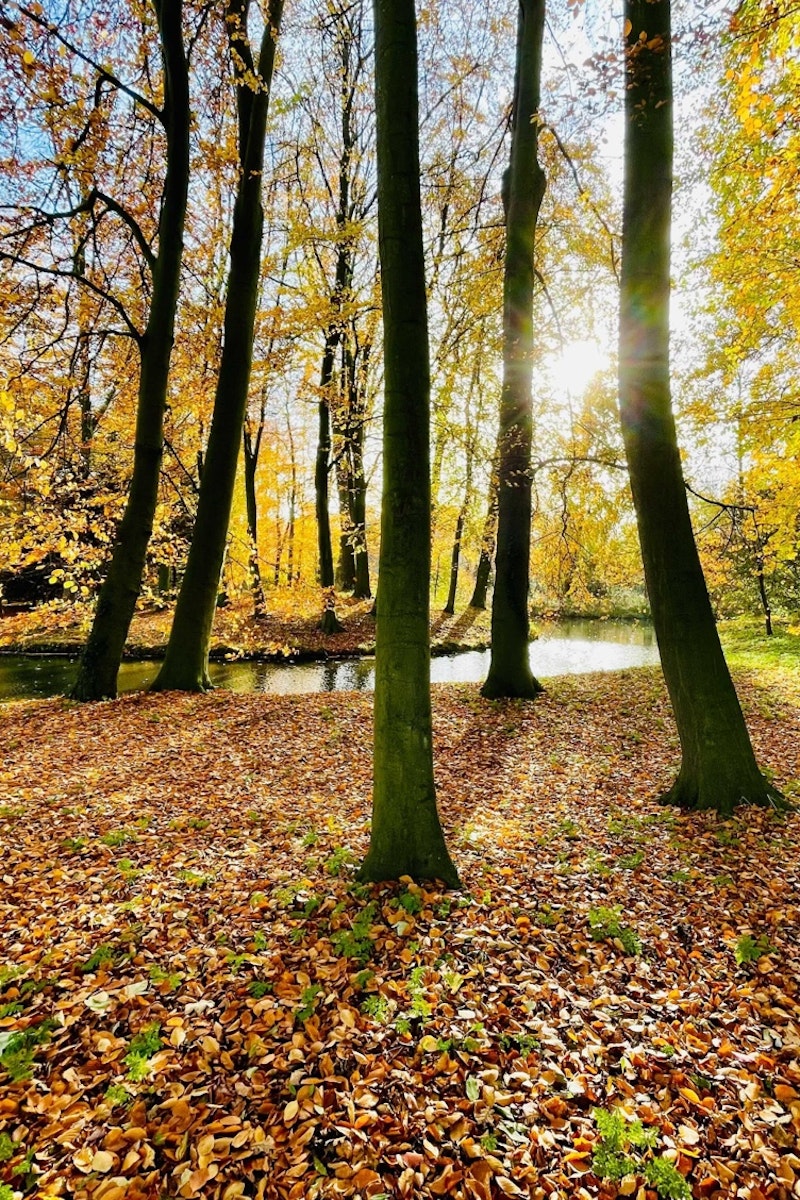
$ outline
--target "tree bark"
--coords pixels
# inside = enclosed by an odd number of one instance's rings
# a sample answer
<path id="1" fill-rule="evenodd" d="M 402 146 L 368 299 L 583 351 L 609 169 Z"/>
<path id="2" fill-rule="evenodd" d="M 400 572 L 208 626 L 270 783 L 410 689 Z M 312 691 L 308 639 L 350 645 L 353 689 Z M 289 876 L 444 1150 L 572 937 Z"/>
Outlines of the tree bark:
<path id="1" fill-rule="evenodd" d="M 776 804 L 780 797 L 759 773 L 742 713 L 721 647 L 692 529 L 671 404 L 669 362 L 670 241 L 673 145 L 670 0 L 625 0 L 625 171 L 620 312 L 619 386 L 621 419 L 650 603 L 665 678 L 680 736 L 682 760 L 678 778 L 663 800 L 686 808 L 713 809 L 728 816 L 739 803 Z"/>
<path id="2" fill-rule="evenodd" d="M 493 467 L 490 483 L 487 510 L 483 528 L 480 553 L 473 594 L 469 606 L 476 609 L 485 610 L 487 606 L 487 597 L 495 546 L 498 505 L 498 492 L 496 471 Z"/>
<path id="3" fill-rule="evenodd" d="M 540 87 L 545 0 L 519 0 L 515 89 L 510 163 L 504 179 L 504 203 L 506 215 L 506 253 L 504 277 L 503 338 L 504 371 L 500 407 L 498 474 L 499 495 L 495 585 L 492 608 L 492 641 L 490 669 L 481 694 L 488 698 L 510 697 L 531 698 L 543 690 L 530 669 L 528 595 L 529 591 L 532 484 L 530 466 L 532 439 L 532 395 L 534 251 L 537 220 L 547 181 L 537 157 L 539 125 Z"/>
<path id="4" fill-rule="evenodd" d="M 262 408 L 262 418 L 254 438 L 246 426 L 243 431 L 244 471 L 244 480 L 249 550 L 249 566 L 254 615 L 259 618 L 266 615 L 266 604 L 261 573 L 258 545 L 258 512 L 256 492 L 256 473 L 264 424 Z"/>
<path id="5" fill-rule="evenodd" d="M 141 362 L 136 422 L 133 472 L 126 507 L 117 534 L 109 569 L 100 591 L 92 625 L 71 693 L 73 699 L 89 701 L 115 697 L 118 671 L 140 588 L 157 504 L 163 446 L 163 424 L 179 287 L 188 191 L 190 110 L 188 66 L 183 44 L 181 0 L 154 0 L 162 48 L 165 94 L 163 116 L 167 147 L 165 179 L 158 230 L 158 253 L 153 265 L 153 291 L 147 327 L 140 343 Z"/>
<path id="6" fill-rule="evenodd" d="M 227 12 L 229 37 L 237 84 L 240 176 L 234 210 L 230 254 L 230 269 L 224 321 L 224 342 L 192 542 L 178 598 L 164 661 L 152 689 L 202 691 L 209 688 L 208 653 L 228 529 L 251 372 L 256 307 L 258 298 L 263 220 L 261 194 L 266 126 L 277 38 L 284 0 L 269 0 L 258 63 L 254 65 L 247 35 L 248 0 L 231 0 Z M 258 90 L 253 89 L 253 78 L 258 79 Z"/>
<path id="7" fill-rule="evenodd" d="M 334 568 L 329 506 L 329 489 L 331 434 L 330 401 L 333 379 L 335 356 L 339 340 L 338 330 L 333 325 L 328 332 L 325 343 L 320 379 L 320 397 L 318 407 L 318 439 L 315 469 L 315 503 L 318 537 L 319 579 L 323 592 L 324 604 L 320 627 L 324 633 L 329 634 L 341 631 L 343 627 L 336 616 L 334 590 Z"/>
<path id="8" fill-rule="evenodd" d="M 430 371 L 420 195 L 415 0 L 374 0 L 376 101 L 378 157 L 379 248 L 383 286 L 385 384 L 379 614 L 377 618 L 372 829 L 369 850 L 358 874 L 362 880 L 396 879 L 403 875 L 437 879 L 458 887 L 458 877 L 444 841 L 437 809 L 433 775 L 429 632 L 430 540 Z"/>

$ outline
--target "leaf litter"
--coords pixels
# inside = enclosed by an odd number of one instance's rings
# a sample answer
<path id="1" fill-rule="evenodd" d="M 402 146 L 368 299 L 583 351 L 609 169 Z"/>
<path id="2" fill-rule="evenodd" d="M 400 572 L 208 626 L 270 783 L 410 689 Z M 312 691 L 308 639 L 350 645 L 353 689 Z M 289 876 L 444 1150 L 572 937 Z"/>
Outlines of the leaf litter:
<path id="1" fill-rule="evenodd" d="M 0 977 L 0 1196 L 122 1198 L 494 1197 L 787 1198 L 800 1195 L 800 817 L 748 810 L 727 821 L 657 806 L 677 764 L 677 741 L 662 683 L 654 671 L 556 679 L 536 704 L 486 703 L 469 686 L 434 688 L 436 778 L 443 824 L 465 886 L 461 894 L 411 882 L 361 888 L 353 875 L 369 839 L 371 701 L 366 696 L 132 695 L 113 703 L 79 706 L 58 699 L 4 707 L 0 788 L 2 954 Z M 790 794 L 800 774 L 800 701 L 795 691 L 766 674 L 739 680 L 757 752 Z"/>

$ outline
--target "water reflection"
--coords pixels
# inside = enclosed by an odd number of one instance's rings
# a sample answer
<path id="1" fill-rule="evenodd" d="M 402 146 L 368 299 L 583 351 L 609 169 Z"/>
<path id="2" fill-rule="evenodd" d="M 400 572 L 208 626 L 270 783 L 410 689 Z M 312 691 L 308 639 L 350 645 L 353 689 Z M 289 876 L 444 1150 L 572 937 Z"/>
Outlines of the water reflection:
<path id="1" fill-rule="evenodd" d="M 652 627 L 637 623 L 605 621 L 568 621 L 544 627 L 538 639 L 531 644 L 530 657 L 533 673 L 538 676 L 608 671 L 655 664 L 659 661 Z M 210 676 L 215 686 L 237 692 L 261 692 L 284 695 L 342 691 L 371 691 L 374 686 L 374 658 L 361 658 L 291 665 L 240 661 L 210 664 Z M 76 662 L 65 658 L 0 656 L 0 699 L 58 695 L 68 692 L 76 673 Z M 432 683 L 479 683 L 487 676 L 490 655 L 488 651 L 470 651 L 431 660 Z M 159 670 L 156 662 L 125 662 L 120 670 L 119 691 L 124 692 L 146 688 Z"/>

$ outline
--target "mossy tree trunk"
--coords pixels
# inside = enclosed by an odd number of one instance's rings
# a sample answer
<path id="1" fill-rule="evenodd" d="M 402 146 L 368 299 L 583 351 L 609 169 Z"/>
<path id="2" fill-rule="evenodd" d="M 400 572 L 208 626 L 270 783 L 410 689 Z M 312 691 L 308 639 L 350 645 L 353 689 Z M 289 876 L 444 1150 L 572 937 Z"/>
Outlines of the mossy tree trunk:
<path id="1" fill-rule="evenodd" d="M 140 366 L 132 479 L 124 513 L 118 529 L 109 567 L 100 591 L 92 625 L 71 694 L 73 700 L 92 701 L 115 697 L 120 663 L 140 589 L 157 504 L 163 446 L 163 425 L 180 278 L 188 190 L 190 109 L 188 67 L 183 41 L 181 0 L 154 0 L 162 49 L 164 80 L 164 102 L 161 115 L 166 137 L 166 170 L 159 222 L 157 254 L 151 258 L 152 294 L 147 327 L 139 342 Z"/>
<path id="2" fill-rule="evenodd" d="M 671 403 L 669 361 L 670 240 L 673 148 L 670 0 L 625 0 L 625 170 L 621 288 L 619 378 L 621 419 L 650 603 L 664 674 L 680 736 L 682 761 L 677 781 L 663 799 L 682 807 L 714 810 L 727 815 L 740 803 L 767 805 L 780 799 L 758 770 L 743 716 L 721 647 L 692 529 Z"/>
<path id="3" fill-rule="evenodd" d="M 532 393 L 534 260 L 536 227 L 547 180 L 538 160 L 540 89 L 545 0 L 519 0 L 516 67 L 511 155 L 503 186 L 506 218 L 506 253 L 504 278 L 503 335 L 503 380 L 500 405 L 498 468 L 498 521 L 492 618 L 492 642 L 490 668 L 481 693 L 488 698 L 511 697 L 532 698 L 542 690 L 530 669 L 528 597 L 529 592 L 532 483 L 530 468 L 532 437 Z"/>
<path id="4" fill-rule="evenodd" d="M 416 24 L 414 0 L 374 0 L 379 224 L 379 247 L 383 288 L 385 386 L 383 440 L 383 484 L 380 565 L 380 607 L 377 620 L 372 830 L 369 850 L 358 875 L 363 880 L 395 879 L 403 875 L 437 879 L 458 887 L 458 876 L 446 847 L 437 811 L 433 772 L 430 686 L 429 615 L 430 563 L 430 372 L 419 175 Z"/>
<path id="5" fill-rule="evenodd" d="M 269 0 L 258 60 L 255 64 L 247 33 L 248 0 L 231 0 L 227 8 L 227 27 L 236 80 L 240 174 L 233 216 L 228 286 L 224 320 L 224 339 L 210 431 L 200 486 L 194 531 L 164 661 L 152 689 L 199 691 L 209 688 L 208 653 L 229 524 L 251 372 L 255 318 L 259 290 L 263 220 L 261 196 L 266 126 L 276 46 L 284 0 Z"/>

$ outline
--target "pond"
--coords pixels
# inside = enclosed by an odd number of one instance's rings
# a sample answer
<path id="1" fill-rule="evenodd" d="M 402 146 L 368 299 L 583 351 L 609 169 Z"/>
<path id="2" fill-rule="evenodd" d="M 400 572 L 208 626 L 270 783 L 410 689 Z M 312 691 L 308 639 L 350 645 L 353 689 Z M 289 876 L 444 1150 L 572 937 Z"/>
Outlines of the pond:
<path id="1" fill-rule="evenodd" d="M 659 660 L 653 629 L 649 624 L 604 620 L 568 620 L 544 626 L 529 650 L 533 674 L 541 676 L 607 671 L 657 664 Z M 211 662 L 210 675 L 215 686 L 238 692 L 264 692 L 274 694 L 298 694 L 349 690 L 368 691 L 374 687 L 374 657 L 293 664 L 280 664 L 249 661 Z M 0 656 L 0 700 L 59 695 L 68 691 L 76 672 L 76 661 L 65 656 Z M 485 679 L 489 664 L 489 651 L 470 650 L 432 659 L 432 683 L 479 683 Z M 159 664 L 153 661 L 132 661 L 123 663 L 119 678 L 120 693 L 145 688 L 154 678 Z"/>

